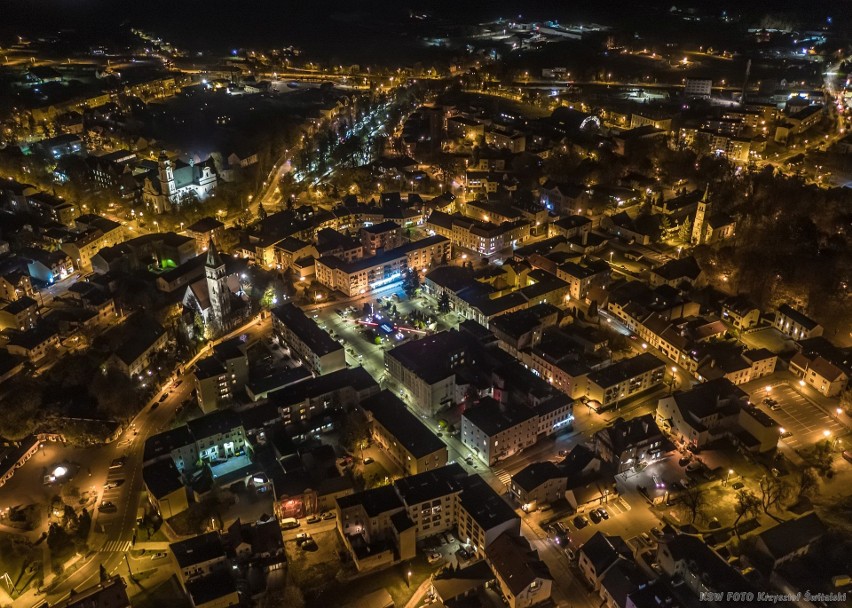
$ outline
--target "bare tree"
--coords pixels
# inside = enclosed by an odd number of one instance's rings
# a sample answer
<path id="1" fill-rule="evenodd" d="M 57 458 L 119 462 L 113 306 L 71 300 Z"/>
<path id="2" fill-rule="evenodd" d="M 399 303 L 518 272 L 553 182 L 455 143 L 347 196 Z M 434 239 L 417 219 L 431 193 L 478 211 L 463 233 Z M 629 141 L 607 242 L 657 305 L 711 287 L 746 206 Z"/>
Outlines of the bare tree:
<path id="1" fill-rule="evenodd" d="M 781 521 L 779 517 L 772 515 L 768 510 L 773 507 L 777 508 L 790 497 L 793 488 L 790 484 L 772 475 L 764 475 L 759 482 L 759 486 L 761 494 L 761 505 L 764 512 L 779 521 Z"/>
<path id="2" fill-rule="evenodd" d="M 738 524 L 743 517 L 757 517 L 761 510 L 762 504 L 760 499 L 751 491 L 746 489 L 742 489 L 737 492 L 735 505 L 734 507 L 737 517 L 734 522 L 733 527 L 739 541 L 740 538 Z"/>
<path id="3" fill-rule="evenodd" d="M 703 509 L 706 505 L 707 501 L 707 495 L 704 490 L 697 486 L 694 485 L 687 488 L 681 493 L 681 499 L 691 515 L 690 523 L 694 523 L 697 516 Z"/>
<path id="4" fill-rule="evenodd" d="M 796 479 L 797 493 L 797 499 L 807 498 L 812 499 L 818 495 L 820 490 L 819 485 L 819 475 L 814 467 L 809 466 L 802 469 L 798 474 Z"/>

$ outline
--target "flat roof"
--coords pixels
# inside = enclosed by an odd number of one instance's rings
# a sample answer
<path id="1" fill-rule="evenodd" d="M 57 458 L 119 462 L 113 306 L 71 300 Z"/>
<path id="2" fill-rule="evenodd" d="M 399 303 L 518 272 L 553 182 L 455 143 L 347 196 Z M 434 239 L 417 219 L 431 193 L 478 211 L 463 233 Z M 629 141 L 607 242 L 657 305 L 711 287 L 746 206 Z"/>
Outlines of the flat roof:
<path id="1" fill-rule="evenodd" d="M 370 412 L 375 420 L 400 442 L 409 453 L 416 458 L 424 457 L 446 448 L 445 444 L 413 414 L 407 410 L 405 404 L 389 390 L 385 390 L 361 403 L 361 407 Z"/>

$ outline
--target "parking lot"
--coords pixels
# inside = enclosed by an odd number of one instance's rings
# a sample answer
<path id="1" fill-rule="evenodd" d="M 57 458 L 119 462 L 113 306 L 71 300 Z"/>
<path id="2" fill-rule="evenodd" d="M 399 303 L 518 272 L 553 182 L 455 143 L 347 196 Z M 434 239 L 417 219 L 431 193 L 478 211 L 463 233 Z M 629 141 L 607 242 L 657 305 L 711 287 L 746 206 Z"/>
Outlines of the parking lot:
<path id="1" fill-rule="evenodd" d="M 789 386 L 783 384 L 771 388 L 771 390 L 762 389 L 751 395 L 752 401 L 758 404 L 759 408 L 767 413 L 783 428 L 782 439 L 787 446 L 795 450 L 799 450 L 810 446 L 826 437 L 825 432 L 829 431 L 829 437 L 836 438 L 845 434 L 847 430 L 840 422 Z M 773 411 L 764 401 L 768 397 L 778 402 Z"/>

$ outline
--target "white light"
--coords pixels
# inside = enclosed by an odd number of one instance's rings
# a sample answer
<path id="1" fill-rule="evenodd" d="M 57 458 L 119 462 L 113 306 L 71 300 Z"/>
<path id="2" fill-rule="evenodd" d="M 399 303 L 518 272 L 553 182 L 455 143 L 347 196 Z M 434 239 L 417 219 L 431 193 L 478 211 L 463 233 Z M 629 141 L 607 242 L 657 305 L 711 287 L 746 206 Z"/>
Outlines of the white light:
<path id="1" fill-rule="evenodd" d="M 53 472 L 54 477 L 62 477 L 67 474 L 68 471 L 66 467 L 60 465 L 55 468 Z"/>

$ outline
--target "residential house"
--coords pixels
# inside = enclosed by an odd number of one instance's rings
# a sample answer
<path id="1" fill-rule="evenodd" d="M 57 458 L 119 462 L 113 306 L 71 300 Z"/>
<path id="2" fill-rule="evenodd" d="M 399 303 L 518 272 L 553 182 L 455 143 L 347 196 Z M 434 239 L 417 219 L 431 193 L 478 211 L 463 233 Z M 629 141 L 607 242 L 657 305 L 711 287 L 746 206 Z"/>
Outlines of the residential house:
<path id="1" fill-rule="evenodd" d="M 509 486 L 510 492 L 525 511 L 532 512 L 540 506 L 551 503 L 564 498 L 568 480 L 567 476 L 559 466 L 549 460 L 530 464 L 511 476 L 511 482 Z"/>
<path id="2" fill-rule="evenodd" d="M 504 532 L 487 547 L 485 552 L 487 561 L 490 565 L 509 608 L 527 608 L 550 600 L 553 578 L 546 564 L 540 559 L 537 551 L 532 549 L 528 541 L 522 536 Z"/>
<path id="3" fill-rule="evenodd" d="M 296 306 L 288 302 L 272 310 L 273 329 L 283 342 L 287 344 L 295 354 L 299 356 L 305 364 L 318 375 L 346 368 L 345 353 L 343 346 L 334 340 L 311 319 Z"/>
<path id="4" fill-rule="evenodd" d="M 646 414 L 628 420 L 618 418 L 609 426 L 596 432 L 594 436 L 594 449 L 601 459 L 613 467 L 618 474 L 643 462 L 652 461 L 671 449 L 670 443 L 664 436 L 658 427 L 652 414 Z"/>
<path id="5" fill-rule="evenodd" d="M 772 570 L 793 559 L 808 554 L 825 535 L 828 528 L 814 512 L 800 517 L 781 522 L 770 528 L 757 534 L 754 550 L 769 561 Z"/>
<path id="6" fill-rule="evenodd" d="M 796 340 L 812 338 L 823 335 L 823 328 L 820 324 L 788 305 L 783 303 L 777 310 L 773 325 L 780 332 Z"/>
<path id="7" fill-rule="evenodd" d="M 402 468 L 404 475 L 413 475 L 445 466 L 448 459 L 447 445 L 441 440 L 413 414 L 408 411 L 405 404 L 389 390 L 385 390 L 380 393 L 361 402 L 360 406 L 365 412 L 370 423 L 371 434 L 374 439 L 398 466 Z"/>
<path id="8" fill-rule="evenodd" d="M 614 565 L 621 558 L 632 559 L 633 552 L 627 543 L 619 536 L 606 534 L 602 532 L 597 532 L 581 546 L 578 552 L 578 559 L 577 566 L 588 584 L 596 590 L 600 589 L 601 582 L 608 569 Z"/>
<path id="9" fill-rule="evenodd" d="M 748 451 L 762 453 L 776 449 L 780 434 L 778 424 L 766 414 L 750 404 L 748 395 L 724 377 L 694 386 L 691 390 L 660 398 L 656 413 L 657 419 L 679 442 L 701 449 L 724 437 Z"/>
<path id="10" fill-rule="evenodd" d="M 624 359 L 612 365 L 588 374 L 587 381 L 586 396 L 589 402 L 594 402 L 593 407 L 599 410 L 605 409 L 622 401 L 661 385 L 664 379 L 666 368 L 665 363 L 652 354 L 647 352 L 628 359 Z"/>
<path id="11" fill-rule="evenodd" d="M 122 338 L 118 346 L 109 359 L 110 364 L 129 377 L 139 376 L 150 366 L 155 354 L 165 348 L 168 339 L 168 335 L 163 327 L 150 317 L 140 314 L 129 318 L 118 328 L 114 331 L 121 334 Z"/>
<path id="12" fill-rule="evenodd" d="M 524 406 L 512 406 L 498 402 L 491 398 L 484 398 L 474 407 L 465 409 L 461 421 L 461 443 L 491 467 L 498 461 L 513 455 L 534 444 L 538 438 L 538 421 L 534 411 Z"/>

